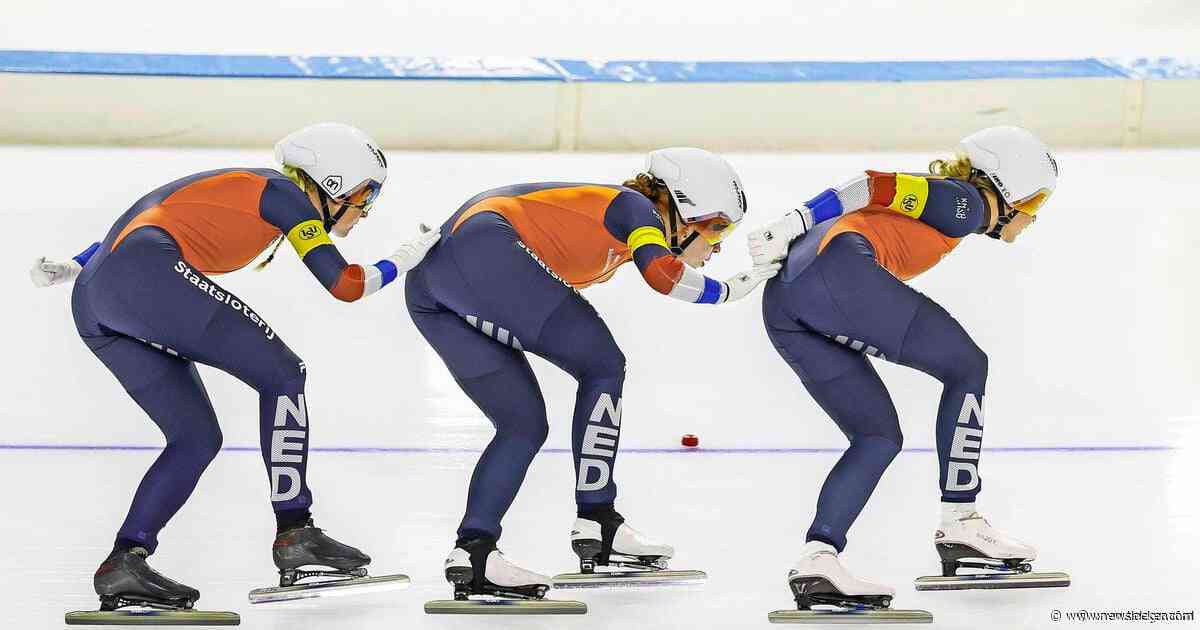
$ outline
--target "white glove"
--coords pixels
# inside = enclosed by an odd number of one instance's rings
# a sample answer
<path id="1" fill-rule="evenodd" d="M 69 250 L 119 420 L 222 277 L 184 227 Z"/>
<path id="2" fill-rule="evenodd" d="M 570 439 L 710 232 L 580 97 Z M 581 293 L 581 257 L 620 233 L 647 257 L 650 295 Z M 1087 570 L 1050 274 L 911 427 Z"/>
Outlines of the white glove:
<path id="1" fill-rule="evenodd" d="M 420 227 L 422 234 L 410 241 L 400 246 L 388 259 L 396 266 L 398 274 L 403 274 L 410 270 L 423 260 L 428 251 L 437 243 L 441 235 L 437 230 L 432 231 L 422 223 Z"/>
<path id="2" fill-rule="evenodd" d="M 723 303 L 739 300 L 750 294 L 757 285 L 777 275 L 782 266 L 780 263 L 769 263 L 764 265 L 756 265 L 748 271 L 737 274 L 725 281 L 726 293 Z"/>
<path id="3" fill-rule="evenodd" d="M 30 271 L 30 277 L 35 287 L 42 288 L 69 282 L 79 275 L 82 270 L 82 266 L 72 258 L 64 262 L 57 262 L 48 260 L 44 257 L 38 257 Z"/>
<path id="4" fill-rule="evenodd" d="M 747 235 L 750 254 L 755 265 L 760 265 L 781 260 L 786 257 L 790 242 L 806 233 L 813 225 L 812 211 L 806 206 L 802 205 L 798 209 L 790 211 L 778 220 Z"/>

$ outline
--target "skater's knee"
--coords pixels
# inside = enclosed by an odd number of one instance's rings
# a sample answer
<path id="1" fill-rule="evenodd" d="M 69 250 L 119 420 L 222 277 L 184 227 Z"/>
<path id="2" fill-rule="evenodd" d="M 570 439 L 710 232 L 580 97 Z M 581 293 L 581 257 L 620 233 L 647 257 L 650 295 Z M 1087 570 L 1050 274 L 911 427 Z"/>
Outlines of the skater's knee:
<path id="1" fill-rule="evenodd" d="M 173 431 L 168 437 L 167 446 L 186 453 L 189 460 L 194 462 L 202 468 L 212 461 L 223 446 L 223 435 L 214 418 L 202 417 L 187 418 L 186 425 L 181 430 Z"/>
<path id="2" fill-rule="evenodd" d="M 540 423 L 534 423 L 527 431 L 523 432 L 526 441 L 532 449 L 536 451 L 541 449 L 548 437 L 549 430 L 547 422 L 543 419 Z"/>
<path id="3" fill-rule="evenodd" d="M 496 438 L 531 454 L 539 451 L 548 437 L 549 430 L 547 419 L 543 416 L 523 422 L 509 422 L 497 427 Z"/>
<path id="4" fill-rule="evenodd" d="M 988 371 L 988 358 L 985 352 L 969 339 L 954 348 L 947 360 L 943 382 L 947 382 L 979 384 L 986 382 Z"/>
<path id="5" fill-rule="evenodd" d="M 889 462 L 893 459 L 902 451 L 904 439 L 902 434 L 897 430 L 859 436 L 852 440 L 852 444 L 861 448 L 868 448 Z"/>
<path id="6" fill-rule="evenodd" d="M 254 358 L 257 364 L 252 371 L 252 377 L 251 386 L 261 393 L 290 392 L 298 392 L 304 389 L 307 373 L 306 363 L 284 346 L 281 351 Z"/>
<path id="7" fill-rule="evenodd" d="M 211 461 L 219 452 L 223 445 L 223 435 L 219 428 L 214 426 L 211 430 L 204 432 L 200 438 L 197 445 L 197 450 L 198 454 L 204 457 L 206 461 Z"/>
<path id="8" fill-rule="evenodd" d="M 623 381 L 626 369 L 626 357 L 621 349 L 614 344 L 608 344 L 598 348 L 594 353 L 590 354 L 586 363 L 577 378 L 581 380 L 613 379 Z"/>

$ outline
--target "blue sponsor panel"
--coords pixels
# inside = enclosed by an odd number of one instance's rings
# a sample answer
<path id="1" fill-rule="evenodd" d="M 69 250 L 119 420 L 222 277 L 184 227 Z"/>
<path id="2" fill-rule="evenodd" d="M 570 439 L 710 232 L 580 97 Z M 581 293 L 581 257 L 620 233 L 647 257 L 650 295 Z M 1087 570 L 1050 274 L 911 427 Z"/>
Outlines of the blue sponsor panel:
<path id="1" fill-rule="evenodd" d="M 987 60 L 975 61 L 797 62 L 675 62 L 653 61 L 584 61 L 554 60 L 565 71 L 569 81 L 644 82 L 884 82 L 1001 79 L 1122 77 L 1120 69 L 1096 59 L 1020 61 Z"/>
<path id="2" fill-rule="evenodd" d="M 770 61 L 756 62 L 616 60 L 578 60 L 526 57 L 275 56 L 106 53 L 0 50 L 0 72 L 29 73 L 262 78 L 496 80 L 517 81 L 661 83 L 784 82 L 892 82 L 1015 79 L 1123 78 L 1144 79 L 1200 79 L 1200 59 L 1159 58 L 1091 58 L 1048 60 L 884 61 Z"/>
<path id="3" fill-rule="evenodd" d="M 149 54 L 59 52 L 50 51 L 0 51 L 0 72 L 27 73 L 215 77 L 239 78 L 388 79 L 507 80 L 561 81 L 561 72 L 542 60 L 525 57 L 383 57 L 377 56 L 345 57 Z"/>

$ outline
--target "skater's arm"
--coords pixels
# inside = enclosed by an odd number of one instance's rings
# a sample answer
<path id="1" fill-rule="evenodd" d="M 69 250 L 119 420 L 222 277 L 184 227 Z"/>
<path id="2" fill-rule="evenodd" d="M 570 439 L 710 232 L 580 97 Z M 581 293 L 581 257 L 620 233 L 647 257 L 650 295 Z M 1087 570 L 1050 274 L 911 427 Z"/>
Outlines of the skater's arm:
<path id="1" fill-rule="evenodd" d="M 71 258 L 82 267 L 87 265 L 87 263 L 99 249 L 101 244 L 100 242 L 94 242 L 82 252 Z"/>
<path id="2" fill-rule="evenodd" d="M 960 238 L 973 233 L 981 233 L 986 230 L 989 215 L 986 202 L 974 184 L 959 179 L 867 171 L 870 181 L 869 206 L 884 207 L 918 220 L 934 228 L 947 237 Z"/>
<path id="3" fill-rule="evenodd" d="M 834 187 L 828 188 L 795 209 L 789 211 L 775 221 L 749 233 L 747 237 L 749 251 L 755 266 L 779 261 L 786 257 L 790 243 L 818 224 L 866 207 L 870 201 L 870 177 L 865 173 Z"/>
<path id="4" fill-rule="evenodd" d="M 614 238 L 624 242 L 631 252 L 636 266 L 647 284 L 661 294 L 692 303 L 716 304 L 726 300 L 728 288 L 724 283 L 708 277 L 681 262 L 670 250 L 661 221 L 651 202 L 639 193 L 627 191 L 619 194 L 610 204 L 605 216 L 605 227 Z"/>
<path id="5" fill-rule="evenodd" d="M 986 230 L 988 215 L 986 203 L 974 185 L 959 179 L 897 173 L 868 171 L 838 186 L 827 189 L 774 222 L 749 234 L 748 245 L 755 265 L 780 260 L 786 256 L 788 244 L 818 224 L 867 207 L 883 207 L 924 222 L 948 237 L 960 238 L 972 233 L 981 233 Z"/>
<path id="6" fill-rule="evenodd" d="M 372 294 L 395 280 L 401 274 L 412 268 L 439 237 L 438 232 L 425 232 L 390 256 L 370 265 L 348 264 L 334 244 L 311 204 L 298 188 L 286 180 L 272 180 L 264 191 L 261 212 L 263 218 L 280 230 L 313 275 L 335 298 L 347 302 L 352 302 Z"/>
<path id="7" fill-rule="evenodd" d="M 100 246 L 100 242 L 94 242 L 81 253 L 64 262 L 60 262 L 49 260 L 45 257 L 38 257 L 30 271 L 31 280 L 36 287 L 42 288 L 71 281 L 79 274 L 87 263 L 98 250 Z"/>

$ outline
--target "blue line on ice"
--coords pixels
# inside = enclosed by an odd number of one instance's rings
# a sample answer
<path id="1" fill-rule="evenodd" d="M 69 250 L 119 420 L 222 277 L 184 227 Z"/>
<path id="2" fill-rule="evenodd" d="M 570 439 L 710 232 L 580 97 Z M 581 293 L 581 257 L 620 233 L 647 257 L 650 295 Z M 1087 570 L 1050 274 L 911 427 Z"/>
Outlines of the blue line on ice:
<path id="1" fill-rule="evenodd" d="M 672 447 L 668 448 L 621 448 L 621 454 L 742 454 L 746 455 L 767 454 L 841 454 L 845 448 L 779 448 L 761 447 L 731 448 L 693 448 Z M 1061 446 L 997 447 L 984 447 L 986 452 L 1044 453 L 1048 452 L 1069 453 L 1094 452 L 1166 452 L 1180 450 L 1179 447 L 1167 445 L 1065 445 Z M 480 454 L 482 449 L 475 448 L 439 447 L 350 447 L 310 447 L 310 452 L 374 454 Z M 43 444 L 0 444 L 0 451 L 159 451 L 164 447 L 157 445 Z M 227 446 L 222 451 L 259 453 L 260 449 L 256 446 Z M 936 449 L 928 447 L 903 448 L 903 452 L 916 453 L 931 453 Z M 571 453 L 570 449 L 558 448 L 543 448 L 542 453 Z"/>

